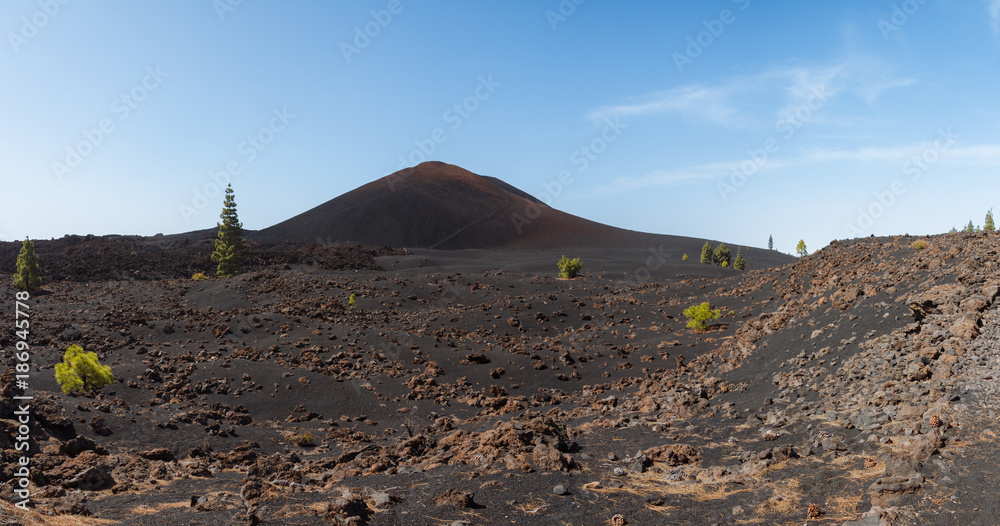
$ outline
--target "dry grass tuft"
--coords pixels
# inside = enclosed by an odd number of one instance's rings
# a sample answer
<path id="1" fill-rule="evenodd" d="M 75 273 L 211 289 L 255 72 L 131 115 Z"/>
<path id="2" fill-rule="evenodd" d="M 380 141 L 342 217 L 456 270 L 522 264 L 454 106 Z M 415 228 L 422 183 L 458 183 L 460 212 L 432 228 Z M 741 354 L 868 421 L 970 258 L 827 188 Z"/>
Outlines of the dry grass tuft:
<path id="1" fill-rule="evenodd" d="M 861 492 L 853 495 L 847 495 L 828 499 L 827 506 L 829 512 L 828 519 L 836 521 L 845 521 L 855 519 L 862 510 L 864 496 Z"/>
<path id="2" fill-rule="evenodd" d="M 796 478 L 776 483 L 771 497 L 760 506 L 759 511 L 763 514 L 774 514 L 786 516 L 796 515 L 795 511 L 801 508 L 804 495 L 800 489 L 799 482 Z"/>
<path id="3" fill-rule="evenodd" d="M 649 510 L 663 515 L 668 516 L 677 511 L 683 509 L 678 506 L 674 506 L 654 505 L 647 502 L 644 507 Z"/>
<path id="4" fill-rule="evenodd" d="M 150 515 L 159 513 L 164 510 L 189 507 L 191 502 L 183 502 L 163 503 L 152 506 L 144 505 L 140 505 L 130 510 L 129 513 L 133 515 Z"/>
<path id="5" fill-rule="evenodd" d="M 43 514 L 33 509 L 26 512 L 4 501 L 0 501 L 0 519 L 6 519 L 15 521 L 24 524 L 29 524 L 33 526 L 100 526 L 118 523 L 118 521 L 73 515 L 58 515 L 52 516 Z"/>
<path id="6" fill-rule="evenodd" d="M 869 480 L 874 478 L 881 474 L 884 470 L 884 463 L 874 458 L 860 455 L 846 455 L 833 461 L 832 464 L 840 468 L 844 471 L 843 478 L 856 482 L 862 485 Z M 852 466 L 856 466 L 859 464 L 863 465 L 863 469 L 848 469 Z"/>
<path id="7" fill-rule="evenodd" d="M 531 515 L 537 514 L 549 506 L 543 499 L 537 497 L 523 503 L 518 503 L 515 507 L 523 513 Z"/>
<path id="8" fill-rule="evenodd" d="M 926 249 L 929 245 L 929 241 L 921 239 L 916 241 L 912 244 L 912 248 L 916 250 L 922 250 Z"/>
<path id="9" fill-rule="evenodd" d="M 662 474 L 658 473 L 656 469 L 652 469 L 642 474 L 633 474 L 621 480 L 626 484 L 621 488 L 610 488 L 597 483 L 591 483 L 584 485 L 584 489 L 600 494 L 626 493 L 645 498 L 652 496 L 661 496 L 665 495 L 682 496 L 701 502 L 725 499 L 733 495 L 751 490 L 750 488 L 735 484 L 704 484 L 691 481 L 677 482 L 665 481 Z"/>

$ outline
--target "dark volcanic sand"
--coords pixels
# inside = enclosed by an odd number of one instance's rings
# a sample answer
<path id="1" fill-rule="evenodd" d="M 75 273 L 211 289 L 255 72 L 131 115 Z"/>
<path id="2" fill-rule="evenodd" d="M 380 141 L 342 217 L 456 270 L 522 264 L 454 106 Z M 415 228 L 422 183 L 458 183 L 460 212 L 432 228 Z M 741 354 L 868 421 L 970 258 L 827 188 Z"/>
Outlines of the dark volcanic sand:
<path id="1" fill-rule="evenodd" d="M 35 404 L 34 511 L 27 515 L 3 504 L 0 515 L 25 524 L 476 524 L 880 524 L 993 524 L 996 511 L 996 359 L 999 236 L 959 234 L 929 238 L 929 248 L 915 251 L 910 237 L 841 242 L 787 267 L 740 272 L 672 259 L 650 268 L 647 249 L 567 252 L 584 260 L 583 276 L 571 281 L 555 278 L 556 252 L 423 251 L 375 258 L 382 270 L 332 271 L 301 264 L 262 266 L 238 277 L 196 282 L 186 279 L 53 282 L 31 298 Z M 64 396 L 53 379 L 53 366 L 71 342 L 98 353 L 120 381 L 89 396 Z M 707 332 L 687 330 L 682 310 L 708 300 L 725 315 Z M 4 451 L 3 496 L 9 499 L 13 452 Z M 4 404 L 15 392 L 9 372 L 1 378 Z M 0 448 L 11 449 L 10 421 L 5 421 Z M 0 343 L 10 349 L 15 339 L 8 330 Z M 346 308 L 349 294 L 357 294 L 358 309 Z M 819 515 L 807 520 L 811 503 Z"/>

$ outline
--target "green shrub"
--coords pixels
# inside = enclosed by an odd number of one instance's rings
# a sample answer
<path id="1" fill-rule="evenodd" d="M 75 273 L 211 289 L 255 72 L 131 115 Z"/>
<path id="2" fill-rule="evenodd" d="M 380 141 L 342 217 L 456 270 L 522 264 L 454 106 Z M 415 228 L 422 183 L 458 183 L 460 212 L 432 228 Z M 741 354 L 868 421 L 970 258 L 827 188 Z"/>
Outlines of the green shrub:
<path id="1" fill-rule="evenodd" d="M 567 278 L 571 279 L 576 277 L 582 267 L 582 263 L 578 257 L 571 260 L 562 255 L 562 258 L 558 261 L 557 266 L 559 270 L 559 278 Z"/>
<path id="2" fill-rule="evenodd" d="M 916 241 L 912 244 L 912 248 L 916 250 L 921 250 L 925 249 L 929 246 L 929 242 L 926 240 L 921 239 Z"/>
<path id="3" fill-rule="evenodd" d="M 713 264 L 713 251 L 710 244 L 706 241 L 705 245 L 703 246 L 701 255 L 700 262 L 704 264 Z"/>
<path id="4" fill-rule="evenodd" d="M 15 286 L 20 289 L 31 292 L 38 289 L 41 285 L 41 281 L 37 255 L 35 253 L 33 243 L 26 238 L 22 244 L 20 251 L 16 260 L 16 269 L 17 273 L 13 275 Z"/>
<path id="5" fill-rule="evenodd" d="M 689 258 L 688 254 L 684 253 L 686 254 L 683 254 L 682 259 L 683 261 L 687 261 Z"/>
<path id="6" fill-rule="evenodd" d="M 193 274 L 191 279 L 195 281 L 205 280 L 209 279 L 204 273 L 198 272 L 194 274 Z"/>
<path id="7" fill-rule="evenodd" d="M 687 326 L 688 328 L 702 331 L 707 329 L 706 321 L 714 320 L 721 317 L 721 309 L 712 309 L 710 303 L 706 302 L 699 305 L 691 306 L 682 313 L 689 319 Z"/>
<path id="8" fill-rule="evenodd" d="M 65 352 L 62 363 L 56 364 L 55 369 L 56 379 L 64 393 L 70 393 L 76 391 L 88 391 L 92 389 L 99 389 L 115 382 L 109 366 L 101 365 L 95 352 L 84 352 L 82 347 L 78 345 L 70 345 Z"/>
<path id="9" fill-rule="evenodd" d="M 728 267 L 731 263 L 731 251 L 724 243 L 720 243 L 713 253 L 713 261 L 718 265 L 724 267 Z"/>
<path id="10" fill-rule="evenodd" d="M 310 447 L 314 445 L 314 438 L 311 434 L 307 433 L 302 433 L 304 434 L 298 436 L 296 440 L 296 444 L 301 447 Z"/>
<path id="11" fill-rule="evenodd" d="M 357 307 L 356 295 L 352 293 L 349 297 L 348 305 L 350 309 L 356 309 Z"/>
<path id="12" fill-rule="evenodd" d="M 741 248 L 739 248 L 734 263 L 734 268 L 738 270 L 745 270 L 746 261 L 741 252 Z"/>

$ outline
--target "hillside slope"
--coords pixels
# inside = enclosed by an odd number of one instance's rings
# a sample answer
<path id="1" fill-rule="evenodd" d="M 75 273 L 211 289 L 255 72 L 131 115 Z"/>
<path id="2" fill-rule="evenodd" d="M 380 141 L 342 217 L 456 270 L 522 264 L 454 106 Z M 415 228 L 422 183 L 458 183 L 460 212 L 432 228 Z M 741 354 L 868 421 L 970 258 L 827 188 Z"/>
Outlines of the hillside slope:
<path id="1" fill-rule="evenodd" d="M 388 245 L 396 248 L 485 249 L 512 251 L 530 251 L 576 247 L 609 248 L 645 248 L 663 245 L 678 253 L 688 253 L 696 259 L 705 240 L 685 237 L 642 233 L 601 224 L 553 209 L 526 193 L 496 178 L 477 175 L 459 167 L 439 162 L 427 162 L 376 180 L 280 223 L 249 235 L 250 239 L 267 242 L 290 241 L 344 244 L 355 243 L 372 246 Z M 760 266 L 773 266 L 795 261 L 791 256 L 772 251 L 747 249 L 744 254 Z"/>

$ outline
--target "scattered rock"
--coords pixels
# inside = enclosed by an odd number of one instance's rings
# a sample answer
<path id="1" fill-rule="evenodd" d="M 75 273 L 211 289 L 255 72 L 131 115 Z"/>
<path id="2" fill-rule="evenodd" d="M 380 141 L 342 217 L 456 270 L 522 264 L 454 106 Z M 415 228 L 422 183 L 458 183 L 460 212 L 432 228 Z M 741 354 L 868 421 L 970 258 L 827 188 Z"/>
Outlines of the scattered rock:
<path id="1" fill-rule="evenodd" d="M 112 432 L 111 428 L 107 424 L 104 418 L 100 416 L 94 416 L 91 420 L 88 427 L 94 433 L 101 436 L 110 436 Z"/>
<path id="2" fill-rule="evenodd" d="M 433 498 L 433 500 L 436 506 L 452 506 L 462 508 L 472 508 L 478 506 L 474 501 L 474 494 L 470 492 L 462 491 L 454 489 L 448 489 L 443 493 Z"/>
<path id="3" fill-rule="evenodd" d="M 143 451 L 139 453 L 140 457 L 150 460 L 157 460 L 167 462 L 175 460 L 175 456 L 171 450 L 167 448 L 157 448 L 154 449 Z"/>

